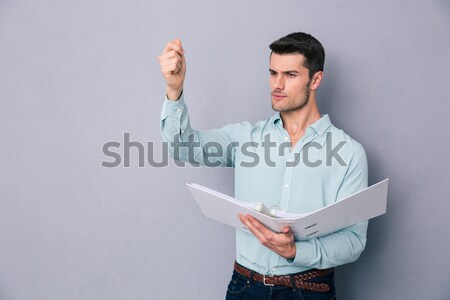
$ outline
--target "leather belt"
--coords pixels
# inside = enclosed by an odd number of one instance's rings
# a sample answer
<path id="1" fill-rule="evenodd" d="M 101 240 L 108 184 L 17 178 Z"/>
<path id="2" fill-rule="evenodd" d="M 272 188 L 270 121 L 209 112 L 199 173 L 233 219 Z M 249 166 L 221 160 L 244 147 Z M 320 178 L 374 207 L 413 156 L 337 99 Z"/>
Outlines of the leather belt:
<path id="1" fill-rule="evenodd" d="M 238 273 L 248 278 L 253 274 L 252 279 L 256 281 L 261 282 L 267 286 L 284 286 L 292 288 L 293 282 L 295 285 L 295 287 L 300 289 L 318 292 L 330 292 L 330 286 L 327 284 L 321 283 L 323 284 L 307 282 L 306 281 L 314 278 L 332 273 L 335 270 L 332 268 L 320 270 L 314 270 L 303 272 L 299 274 L 285 275 L 276 275 L 270 276 L 257 273 L 246 268 L 235 262 L 234 266 L 234 270 Z"/>

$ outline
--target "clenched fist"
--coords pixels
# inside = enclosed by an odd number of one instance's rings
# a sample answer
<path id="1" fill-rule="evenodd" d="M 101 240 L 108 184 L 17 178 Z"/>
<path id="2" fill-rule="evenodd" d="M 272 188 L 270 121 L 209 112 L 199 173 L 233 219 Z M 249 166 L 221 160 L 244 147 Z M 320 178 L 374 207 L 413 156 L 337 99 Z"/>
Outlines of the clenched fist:
<path id="1" fill-rule="evenodd" d="M 175 39 L 167 44 L 162 53 L 158 58 L 160 65 L 161 71 L 165 79 L 166 83 L 166 92 L 168 99 L 173 100 L 177 100 L 180 98 L 183 88 L 183 84 L 185 79 L 186 69 L 186 64 L 184 54 L 184 50 L 181 43 L 180 39 Z"/>

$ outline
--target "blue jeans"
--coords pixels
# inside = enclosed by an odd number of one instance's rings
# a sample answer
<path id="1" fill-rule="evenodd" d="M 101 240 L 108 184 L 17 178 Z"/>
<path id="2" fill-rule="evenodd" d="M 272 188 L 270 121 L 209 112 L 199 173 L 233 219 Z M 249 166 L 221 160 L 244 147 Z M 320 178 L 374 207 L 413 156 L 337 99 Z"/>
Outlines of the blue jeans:
<path id="1" fill-rule="evenodd" d="M 322 283 L 328 284 L 331 288 L 329 292 L 317 292 L 291 288 L 282 286 L 265 286 L 264 283 L 252 280 L 234 271 L 229 285 L 226 296 L 226 300 L 252 300 L 250 299 L 259 300 L 292 300 L 296 299 L 301 300 L 336 300 L 334 281 L 334 273 L 335 272 L 309 280 L 309 282 Z"/>

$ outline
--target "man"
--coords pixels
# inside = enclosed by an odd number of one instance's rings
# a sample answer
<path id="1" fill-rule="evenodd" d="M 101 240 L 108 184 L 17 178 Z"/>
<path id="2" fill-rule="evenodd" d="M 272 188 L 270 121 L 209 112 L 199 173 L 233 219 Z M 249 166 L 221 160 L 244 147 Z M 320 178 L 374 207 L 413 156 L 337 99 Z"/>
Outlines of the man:
<path id="1" fill-rule="evenodd" d="M 268 207 L 294 213 L 307 213 L 326 206 L 367 187 L 367 163 L 365 153 L 361 145 L 332 124 L 328 115 L 321 115 L 316 102 L 316 92 L 322 81 L 325 52 L 320 42 L 307 33 L 292 33 L 272 43 L 269 69 L 272 107 L 276 112 L 272 117 L 253 125 L 247 122 L 228 125 L 219 129 L 198 131 L 191 128 L 183 93 L 186 65 L 183 46 L 178 39 L 168 43 L 159 59 L 161 70 L 166 81 L 166 98 L 162 111 L 161 127 L 163 138 L 167 141 L 183 143 L 184 150 L 177 149 L 174 153 L 176 159 L 200 162 L 209 165 L 212 153 L 217 165 L 235 167 L 235 197 L 245 201 L 262 201 Z M 307 240 L 295 240 L 289 226 L 279 233 L 272 232 L 251 216 L 239 215 L 240 220 L 252 232 L 236 231 L 236 260 L 233 275 L 228 287 L 226 299 L 335 299 L 334 276 L 334 267 L 354 261 L 359 257 L 366 244 L 367 221 L 360 223 L 328 235 Z"/>

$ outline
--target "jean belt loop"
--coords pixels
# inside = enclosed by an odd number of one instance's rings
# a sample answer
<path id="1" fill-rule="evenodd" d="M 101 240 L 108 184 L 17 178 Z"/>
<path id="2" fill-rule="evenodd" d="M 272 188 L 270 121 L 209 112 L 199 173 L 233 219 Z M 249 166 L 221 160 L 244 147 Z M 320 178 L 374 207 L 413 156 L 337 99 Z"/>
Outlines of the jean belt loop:
<path id="1" fill-rule="evenodd" d="M 295 282 L 294 275 L 290 275 L 289 278 L 290 276 L 290 281 L 292 286 L 292 290 L 295 291 L 297 290 L 297 287 Z"/>
<path id="2" fill-rule="evenodd" d="M 248 285 L 249 289 L 251 286 L 253 281 L 253 277 L 255 272 L 253 271 L 251 271 L 250 274 L 247 285 Z"/>

